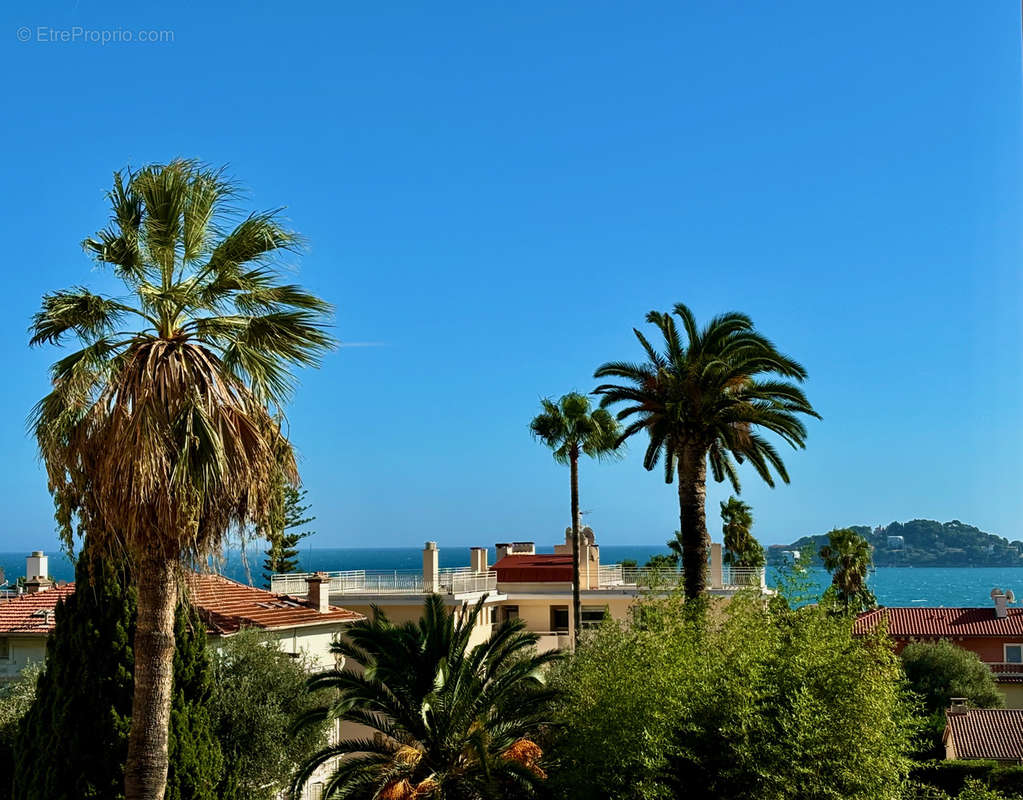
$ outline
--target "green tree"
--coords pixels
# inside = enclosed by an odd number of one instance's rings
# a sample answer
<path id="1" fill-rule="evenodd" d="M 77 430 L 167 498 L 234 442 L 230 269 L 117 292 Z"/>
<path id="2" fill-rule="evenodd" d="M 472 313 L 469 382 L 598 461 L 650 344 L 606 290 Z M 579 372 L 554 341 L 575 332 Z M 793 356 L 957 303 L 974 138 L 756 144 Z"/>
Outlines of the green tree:
<path id="1" fill-rule="evenodd" d="M 445 608 L 442 597 L 430 595 L 420 621 L 393 625 L 378 608 L 371 619 L 354 623 L 331 650 L 346 659 L 346 668 L 322 673 L 310 682 L 311 690 L 336 689 L 339 699 L 303 717 L 314 724 L 329 718 L 366 725 L 377 734 L 372 738 L 346 738 L 318 752 L 298 769 L 292 790 L 297 792 L 319 766 L 342 755 L 324 789 L 324 796 L 379 798 L 450 798 L 454 800 L 489 800 L 533 797 L 546 777 L 539 763 L 543 753 L 535 742 L 538 731 L 549 719 L 550 706 L 558 693 L 544 685 L 544 667 L 560 658 L 558 652 L 535 653 L 536 635 L 524 631 L 521 620 L 504 621 L 487 641 L 470 648 L 470 639 L 486 600 L 456 613 Z"/>
<path id="2" fill-rule="evenodd" d="M 912 643 L 904 648 L 900 655 L 909 686 L 921 700 L 926 719 L 920 756 L 943 758 L 942 737 L 945 726 L 945 712 L 950 706 L 952 698 L 965 698 L 973 706 L 980 708 L 996 708 L 1004 706 L 1004 698 L 998 690 L 992 672 L 974 653 L 947 641 Z"/>
<path id="3" fill-rule="evenodd" d="M 794 448 L 803 448 L 807 432 L 799 415 L 818 416 L 801 390 L 794 384 L 779 378 L 806 379 L 805 368 L 780 352 L 755 329 L 749 317 L 732 311 L 714 318 L 701 330 L 688 306 L 680 303 L 673 310 L 685 329 L 685 344 L 670 314 L 651 311 L 646 318 L 658 328 L 664 340 L 664 352 L 658 352 L 638 329 L 633 330 L 647 358 L 646 363 L 608 362 L 596 369 L 595 378 L 623 378 L 624 384 L 600 384 L 594 392 L 602 396 L 602 407 L 625 404 L 616 416 L 620 421 L 630 420 L 623 432 L 624 439 L 645 431 L 649 440 L 642 464 L 651 471 L 663 460 L 665 481 L 672 484 L 677 473 L 685 591 L 691 599 L 705 592 L 709 542 L 705 512 L 707 463 L 716 481 L 729 480 L 737 492 L 740 488 L 736 463 L 750 462 L 767 485 L 774 486 L 772 471 L 788 483 L 788 474 L 779 453 L 761 432 L 772 432 Z"/>
<path id="4" fill-rule="evenodd" d="M 75 530 L 87 530 L 97 547 L 131 565 L 138 594 L 138 624 L 135 631 L 133 710 L 125 773 L 126 800 L 161 800 L 167 780 L 175 610 L 182 562 L 217 551 L 227 531 L 268 524 L 279 501 L 279 482 L 298 482 L 292 447 L 282 432 L 279 412 L 292 387 L 291 366 L 313 364 L 333 342 L 325 327 L 328 304 L 298 287 L 281 283 L 271 263 L 274 256 L 297 247 L 299 238 L 281 226 L 275 212 L 252 214 L 239 220 L 231 209 L 238 190 L 223 172 L 186 160 L 114 174 L 111 224 L 83 245 L 123 283 L 128 296 L 114 299 L 80 287 L 46 294 L 32 325 L 31 345 L 61 344 L 71 337 L 80 349 L 58 360 L 51 369 L 52 389 L 34 408 L 32 425 L 46 469 L 62 538 L 70 548 Z"/>
<path id="5" fill-rule="evenodd" d="M 550 683 L 565 692 L 547 748 L 552 764 L 549 783 L 553 796 L 600 800 L 638 800 L 698 797 L 734 800 L 896 800 L 911 763 L 904 757 L 916 728 L 897 658 L 881 633 L 865 641 L 855 638 L 847 621 L 813 606 L 794 610 L 738 596 L 709 621 L 686 613 L 679 599 L 646 600 L 636 608 L 641 624 L 607 623 L 580 643 L 573 658 L 557 666 Z"/>
<path id="6" fill-rule="evenodd" d="M 581 630 L 579 550 L 580 522 L 578 474 L 578 461 L 581 454 L 600 460 L 618 456 L 619 428 L 613 416 L 603 409 L 591 411 L 589 399 L 577 392 L 564 395 L 557 403 L 547 397 L 541 401 L 542 412 L 531 421 L 530 430 L 533 436 L 552 450 L 556 461 L 570 466 L 570 483 L 573 571 L 572 575 L 574 632 L 577 640 Z"/>
<path id="7" fill-rule="evenodd" d="M 753 517 L 751 506 L 731 495 L 727 502 L 720 502 L 722 522 L 723 542 L 725 551 L 723 561 L 740 570 L 758 570 L 764 566 L 765 558 L 762 546 L 752 535 Z M 753 575 L 746 573 L 739 580 L 752 583 L 760 583 L 753 580 Z M 734 583 L 737 576 L 732 575 Z"/>
<path id="8" fill-rule="evenodd" d="M 0 685 L 0 796 L 8 796 L 13 790 L 11 782 L 13 777 L 15 760 L 14 751 L 21 721 L 30 709 L 35 697 L 37 679 L 42 669 L 42 662 L 30 662 L 15 678 Z"/>
<path id="9" fill-rule="evenodd" d="M 263 534 L 269 543 L 264 564 L 264 579 L 269 586 L 272 574 L 299 572 L 298 546 L 301 541 L 316 532 L 295 530 L 303 527 L 314 521 L 317 517 L 307 514 L 312 505 L 305 503 L 307 491 L 286 484 L 283 488 L 283 497 L 281 522 Z"/>
<path id="10" fill-rule="evenodd" d="M 76 565 L 76 592 L 56 605 L 55 630 L 48 639 L 46 664 L 39 678 L 35 698 L 23 719 L 16 743 L 13 800 L 76 800 L 80 798 L 121 798 L 132 708 L 132 644 L 137 614 L 136 593 L 110 561 L 97 557 L 88 539 Z M 205 646 L 206 630 L 195 614 L 179 604 L 175 617 L 175 636 L 169 740 L 168 800 L 214 800 L 222 768 L 221 755 L 206 708 L 212 687 Z"/>
<path id="11" fill-rule="evenodd" d="M 832 575 L 832 586 L 827 593 L 842 609 L 846 614 L 858 612 L 876 606 L 876 599 L 865 583 L 871 566 L 871 545 L 851 528 L 832 530 L 828 535 L 828 544 L 822 547 L 819 554 L 825 567 Z"/>
<path id="12" fill-rule="evenodd" d="M 262 631 L 251 629 L 226 638 L 211 656 L 212 674 L 215 687 L 209 706 L 214 728 L 225 759 L 225 772 L 218 797 L 222 800 L 273 800 L 287 786 L 295 764 L 324 744 L 325 725 L 312 725 L 293 733 L 292 727 L 302 714 L 315 706 L 321 698 L 305 690 L 308 663 L 281 651 L 277 644 Z"/>

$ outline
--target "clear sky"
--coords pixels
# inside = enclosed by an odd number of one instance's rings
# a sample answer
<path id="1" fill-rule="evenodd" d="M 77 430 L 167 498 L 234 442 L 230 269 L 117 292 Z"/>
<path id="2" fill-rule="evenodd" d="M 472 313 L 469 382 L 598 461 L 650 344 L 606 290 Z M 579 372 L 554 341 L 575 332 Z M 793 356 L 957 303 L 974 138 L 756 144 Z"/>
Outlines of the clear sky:
<path id="1" fill-rule="evenodd" d="M 321 546 L 471 545 L 513 538 L 553 543 L 568 524 L 568 474 L 526 432 L 540 396 L 593 388 L 592 370 L 604 360 L 639 357 L 630 329 L 650 311 L 685 301 L 702 317 L 739 309 L 810 370 L 807 392 L 824 419 L 811 425 L 807 449 L 787 457 L 793 483 L 770 490 L 747 470 L 743 497 L 754 506 L 759 539 L 770 544 L 843 524 L 954 517 L 1011 538 L 1023 538 L 1020 5 L 1013 0 L 900 2 L 540 3 L 264 3 L 195 5 L 14 0 L 2 8 L 4 269 L 0 503 L 5 511 L 0 550 L 54 546 L 51 505 L 24 419 L 46 388 L 46 369 L 56 352 L 28 350 L 26 328 L 43 292 L 76 284 L 110 287 L 78 247 L 108 219 L 103 193 L 115 168 L 185 156 L 225 165 L 249 187 L 252 210 L 281 206 L 311 246 L 298 263 L 300 280 L 337 305 L 337 335 L 349 343 L 303 379 L 289 415 Z M 601 543 L 659 543 L 677 527 L 677 497 L 659 474 L 643 472 L 638 441 L 623 463 L 582 465 L 582 506 Z M 172 43 L 124 42 L 139 29 L 172 32 Z M 717 504 L 728 492 L 715 485 L 708 492 L 709 520 L 717 535 Z"/>

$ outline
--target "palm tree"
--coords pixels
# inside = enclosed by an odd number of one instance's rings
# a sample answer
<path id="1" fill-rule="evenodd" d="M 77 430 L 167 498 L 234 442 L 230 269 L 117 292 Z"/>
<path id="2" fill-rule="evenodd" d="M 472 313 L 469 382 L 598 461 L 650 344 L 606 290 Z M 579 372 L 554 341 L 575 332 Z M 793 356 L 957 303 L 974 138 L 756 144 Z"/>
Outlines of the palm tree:
<path id="1" fill-rule="evenodd" d="M 789 476 L 777 451 L 760 431 L 771 431 L 794 448 L 805 446 L 806 430 L 798 415 L 818 416 L 800 388 L 775 376 L 803 381 L 807 371 L 756 331 L 748 316 L 733 311 L 714 318 L 701 330 L 689 308 L 680 303 L 673 308 L 685 331 L 684 344 L 671 314 L 651 311 L 646 318 L 663 334 L 664 352 L 658 352 L 638 329 L 633 330 L 648 359 L 645 363 L 609 362 L 596 369 L 595 378 L 623 378 L 624 384 L 602 384 L 595 389 L 603 407 L 627 403 L 617 414 L 618 420 L 632 419 L 621 434 L 623 440 L 645 430 L 649 439 L 643 462 L 650 471 L 663 459 L 665 482 L 672 483 L 677 472 L 685 594 L 692 599 L 705 592 L 708 545 L 705 512 L 707 462 L 716 481 L 729 480 L 737 492 L 740 488 L 736 464 L 749 461 L 767 485 L 774 486 L 773 470 L 786 483 Z"/>
<path id="2" fill-rule="evenodd" d="M 570 465 L 570 481 L 573 569 L 573 616 L 575 636 L 577 640 L 581 627 L 579 549 L 580 524 L 578 474 L 578 461 L 581 454 L 600 460 L 615 457 L 619 454 L 619 427 L 613 416 L 604 409 L 597 409 L 591 412 L 589 398 L 577 393 L 565 394 L 557 403 L 547 397 L 541 401 L 542 412 L 531 421 L 530 430 L 534 437 L 551 449 L 556 462 Z"/>
<path id="3" fill-rule="evenodd" d="M 429 595 L 420 621 L 394 625 L 375 606 L 372 618 L 355 623 L 331 647 L 337 657 L 344 657 L 344 668 L 324 672 L 310 679 L 309 691 L 336 690 L 336 700 L 304 715 L 296 727 L 336 720 L 364 725 L 374 732 L 373 738 L 346 738 L 314 754 L 296 771 L 291 790 L 295 797 L 317 769 L 335 759 L 336 765 L 322 792 L 325 798 L 444 798 L 448 800 L 480 800 L 534 796 L 545 775 L 539 764 L 543 753 L 535 742 L 537 731 L 549 721 L 548 711 L 560 693 L 544 685 L 545 666 L 560 658 L 559 652 L 536 653 L 537 634 L 525 632 L 521 620 L 504 621 L 488 641 L 470 648 L 470 639 L 487 598 L 481 598 L 474 606 L 448 611 L 439 595 Z"/>
<path id="4" fill-rule="evenodd" d="M 752 535 L 753 518 L 751 506 L 731 495 L 728 500 L 720 503 L 724 549 L 724 562 L 744 570 L 752 570 L 761 568 L 765 561 L 762 547 Z M 752 575 L 746 574 L 746 578 L 752 581 Z"/>
<path id="5" fill-rule="evenodd" d="M 876 599 L 866 584 L 867 577 L 872 561 L 872 549 L 867 540 L 849 528 L 832 530 L 828 535 L 829 543 L 821 548 L 819 553 L 826 569 L 832 573 L 832 592 L 836 600 L 841 603 L 846 613 L 868 609 L 876 605 Z"/>
<path id="6" fill-rule="evenodd" d="M 45 295 L 31 327 L 31 345 L 62 344 L 71 337 L 80 348 L 52 365 L 52 390 L 35 407 L 30 421 L 45 465 L 63 539 L 70 547 L 74 531 L 84 532 L 111 557 L 128 559 L 138 591 L 138 622 L 134 645 L 134 696 L 125 778 L 125 800 L 160 800 L 166 787 L 167 739 L 174 647 L 173 623 L 182 561 L 198 559 L 219 547 L 227 531 L 265 524 L 279 512 L 281 483 L 298 481 L 291 445 L 282 433 L 280 409 L 292 388 L 291 365 L 313 365 L 333 341 L 324 327 L 329 304 L 295 286 L 281 283 L 270 262 L 277 253 L 295 249 L 299 239 L 279 224 L 275 211 L 234 219 L 230 207 L 237 188 L 223 173 L 192 161 L 179 160 L 116 174 L 108 198 L 112 207 L 112 224 L 82 244 L 101 264 L 109 265 L 126 290 L 126 297 L 106 297 L 78 287 Z"/>

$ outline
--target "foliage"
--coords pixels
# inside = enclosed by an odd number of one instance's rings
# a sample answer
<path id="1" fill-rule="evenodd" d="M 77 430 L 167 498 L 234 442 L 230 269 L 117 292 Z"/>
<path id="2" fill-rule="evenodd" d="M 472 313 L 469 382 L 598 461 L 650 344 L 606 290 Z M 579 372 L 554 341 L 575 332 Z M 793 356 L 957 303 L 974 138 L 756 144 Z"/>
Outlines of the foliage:
<path id="1" fill-rule="evenodd" d="M 902 523 L 894 522 L 873 528 L 859 525 L 849 527 L 867 540 L 873 549 L 874 563 L 878 566 L 1023 566 L 1023 541 L 1014 540 L 984 532 L 974 526 L 956 520 L 945 522 L 918 519 Z M 817 552 L 827 541 L 827 534 L 801 537 L 786 548 Z M 778 560 L 777 551 L 771 551 L 772 560 Z M 888 537 L 894 537 L 890 546 Z"/>
<path id="2" fill-rule="evenodd" d="M 968 785 L 973 784 L 975 791 L 981 787 L 1014 795 L 1023 794 L 1023 768 L 1012 766 L 1005 766 L 990 760 L 931 760 L 914 765 L 910 775 L 916 783 L 944 792 L 948 796 L 961 796 Z"/>
<path id="3" fill-rule="evenodd" d="M 756 569 L 764 566 L 764 555 L 763 548 L 752 535 L 753 518 L 751 506 L 731 495 L 727 501 L 720 502 L 724 548 L 724 562 L 740 568 Z"/>
<path id="4" fill-rule="evenodd" d="M 124 297 L 103 296 L 80 286 L 46 294 L 31 327 L 31 345 L 60 345 L 70 338 L 78 348 L 51 367 L 52 390 L 34 408 L 30 422 L 46 469 L 60 533 L 69 550 L 75 533 L 85 531 L 107 555 L 133 565 L 139 610 L 134 659 L 135 705 L 125 770 L 125 789 L 128 800 L 161 798 L 166 784 L 171 686 L 168 679 L 179 563 L 215 552 L 229 531 L 265 527 L 279 512 L 281 483 L 298 483 L 294 452 L 282 429 L 281 408 L 294 385 L 291 367 L 315 364 L 333 342 L 325 327 L 330 305 L 297 286 L 281 282 L 272 260 L 299 245 L 298 237 L 280 224 L 276 211 L 239 218 L 232 205 L 238 189 L 223 172 L 193 161 L 177 160 L 114 174 L 110 225 L 82 243 L 100 265 L 109 265 L 126 291 Z"/>
<path id="5" fill-rule="evenodd" d="M 269 585 L 272 574 L 299 572 L 298 546 L 301 541 L 316 532 L 295 530 L 315 521 L 316 516 L 305 516 L 312 506 L 305 503 L 307 491 L 286 484 L 282 486 L 283 495 L 282 512 L 279 522 L 275 522 L 273 529 L 261 533 L 269 543 L 264 564 L 263 578 Z"/>
<path id="6" fill-rule="evenodd" d="M 12 791 L 10 782 L 14 772 L 14 749 L 20 722 L 30 708 L 35 697 L 37 679 L 42 669 L 42 663 L 30 662 L 14 679 L 0 685 L 0 795 Z"/>
<path id="7" fill-rule="evenodd" d="M 826 569 L 832 573 L 832 587 L 828 590 L 827 597 L 846 613 L 854 613 L 876 606 L 876 599 L 865 583 L 871 564 L 871 548 L 868 542 L 851 529 L 834 529 L 829 533 L 828 544 L 821 548 L 820 557 Z"/>
<path id="8" fill-rule="evenodd" d="M 393 625 L 378 608 L 371 619 L 354 623 L 331 650 L 346 659 L 346 668 L 322 673 L 309 682 L 311 690 L 336 689 L 339 699 L 305 715 L 303 721 L 319 723 L 328 718 L 365 725 L 380 735 L 369 738 L 345 738 L 306 760 L 295 777 L 295 792 L 322 763 L 346 754 L 324 787 L 324 796 L 360 798 L 425 796 L 477 800 L 533 796 L 543 783 L 542 752 L 534 741 L 538 731 L 549 719 L 549 710 L 558 693 L 544 685 L 544 667 L 560 658 L 557 653 L 535 654 L 536 635 L 524 631 L 521 620 L 502 622 L 487 642 L 468 646 L 485 600 L 456 612 L 446 609 L 440 595 L 430 595 L 420 621 Z"/>
<path id="9" fill-rule="evenodd" d="M 619 378 L 624 382 L 600 384 L 593 392 L 602 396 L 601 406 L 622 405 L 617 417 L 627 423 L 622 439 L 644 431 L 649 439 L 642 464 L 651 471 L 662 461 L 666 483 L 672 483 L 677 472 L 686 595 L 698 597 L 706 588 L 707 534 L 705 515 L 706 469 L 709 461 L 713 478 L 720 483 L 727 478 L 739 492 L 737 464 L 748 460 L 767 485 L 774 486 L 774 474 L 788 483 L 788 472 L 774 445 L 761 434 L 770 431 L 794 448 L 803 448 L 807 432 L 799 415 L 818 416 L 801 390 L 785 378 L 803 381 L 807 373 L 800 364 L 779 352 L 771 342 L 754 329 L 751 318 L 734 311 L 715 317 L 701 330 L 690 308 L 679 302 L 673 310 L 685 330 L 685 343 L 671 314 L 651 311 L 646 320 L 657 327 L 664 341 L 664 351 L 657 351 L 639 330 L 633 329 L 647 359 L 643 364 L 618 361 L 605 363 L 595 371 L 596 378 Z"/>
<path id="10" fill-rule="evenodd" d="M 40 675 L 35 699 L 23 720 L 16 744 L 15 800 L 57 800 L 88 797 L 121 798 L 132 705 L 132 646 L 136 613 L 135 591 L 123 581 L 120 571 L 109 562 L 95 557 L 88 539 L 76 565 L 76 591 L 57 605 L 55 630 L 48 638 L 46 664 Z M 213 733 L 206 706 L 211 688 L 205 645 L 206 631 L 196 617 L 181 607 L 175 619 L 176 650 L 173 668 L 174 681 L 170 730 L 167 800 L 213 800 L 222 768 L 220 750 Z"/>
<path id="11" fill-rule="evenodd" d="M 578 472 L 578 459 L 581 454 L 600 460 L 619 457 L 619 427 L 613 416 L 602 408 L 591 411 L 589 398 L 577 393 L 568 393 L 556 403 L 548 397 L 541 401 L 542 412 L 530 422 L 530 430 L 533 436 L 553 451 L 555 460 L 570 467 L 571 534 L 573 559 L 572 574 L 572 603 L 575 637 L 579 636 L 581 629 L 580 574 L 580 518 Z"/>
<path id="12" fill-rule="evenodd" d="M 623 800 L 693 796 L 732 800 L 894 800 L 910 766 L 905 753 L 915 728 L 897 658 L 883 635 L 853 638 L 848 622 L 813 606 L 790 611 L 783 603 L 769 605 L 752 595 L 735 597 L 727 607 L 712 605 L 706 617 L 690 613 L 676 599 L 644 601 L 637 610 L 638 625 L 609 622 L 583 641 L 574 658 L 557 667 L 552 683 L 567 693 L 557 718 L 561 723 L 551 741 L 551 787 L 555 795 Z"/>
<path id="13" fill-rule="evenodd" d="M 976 654 L 944 640 L 933 643 L 911 643 L 904 648 L 900 655 L 910 688 L 919 696 L 928 719 L 923 744 L 927 756 L 938 757 L 944 754 L 941 742 L 945 726 L 945 714 L 953 697 L 967 699 L 971 705 L 981 708 L 1004 707 L 1004 698 L 998 690 L 991 671 Z"/>
<path id="14" fill-rule="evenodd" d="M 312 725 L 293 734 L 291 729 L 299 717 L 315 705 L 320 698 L 306 691 L 307 664 L 281 651 L 275 641 L 259 630 L 249 629 L 224 639 L 211 655 L 212 678 L 216 687 L 210 702 L 210 714 L 225 761 L 225 772 L 220 791 L 220 800 L 270 800 L 286 787 L 295 765 L 306 755 L 322 746 L 326 732 L 323 725 Z"/>

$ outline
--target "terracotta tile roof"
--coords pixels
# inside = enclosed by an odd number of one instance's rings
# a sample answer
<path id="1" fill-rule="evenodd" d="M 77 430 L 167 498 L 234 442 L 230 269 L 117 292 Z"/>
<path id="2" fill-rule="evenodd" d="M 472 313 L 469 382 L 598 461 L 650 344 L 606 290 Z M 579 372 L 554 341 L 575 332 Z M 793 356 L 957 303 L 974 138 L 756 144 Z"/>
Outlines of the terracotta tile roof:
<path id="1" fill-rule="evenodd" d="M 55 628 L 54 612 L 57 602 L 74 593 L 74 583 L 62 586 L 54 587 L 41 592 L 21 595 L 0 603 L 0 635 L 35 635 L 46 636 Z"/>
<path id="2" fill-rule="evenodd" d="M 572 582 L 572 556 L 568 554 L 546 554 L 518 555 L 512 554 L 504 557 L 495 563 L 493 568 L 497 573 L 497 582 Z"/>
<path id="3" fill-rule="evenodd" d="M 946 739 L 951 737 L 958 759 L 988 759 L 1023 762 L 1023 709 L 969 709 L 964 713 L 947 713 Z"/>
<path id="4" fill-rule="evenodd" d="M 248 586 L 217 575 L 194 575 L 189 580 L 189 588 L 193 602 L 211 633 L 227 635 L 246 627 L 257 627 L 267 629 L 280 629 L 330 623 L 353 622 L 364 618 L 362 614 L 332 605 L 326 613 L 320 613 L 303 599 L 299 599 Z"/>
<path id="5" fill-rule="evenodd" d="M 242 584 L 217 575 L 193 575 L 188 581 L 192 599 L 211 634 L 229 635 L 247 627 L 282 629 L 329 623 L 353 622 L 364 618 L 362 614 L 331 605 L 327 613 L 320 613 L 303 599 L 297 599 Z M 33 594 L 27 594 L 0 604 L 0 634 L 48 635 L 55 627 L 53 612 L 58 601 L 74 592 L 74 583 Z"/>
<path id="6" fill-rule="evenodd" d="M 1023 635 L 1023 608 L 1009 608 L 1007 618 L 997 619 L 993 607 L 950 608 L 897 607 L 876 609 L 860 615 L 854 624 L 854 633 L 863 634 L 871 630 L 885 618 L 888 622 L 888 634 L 894 637 L 998 637 L 1009 636 L 1017 638 Z"/>

